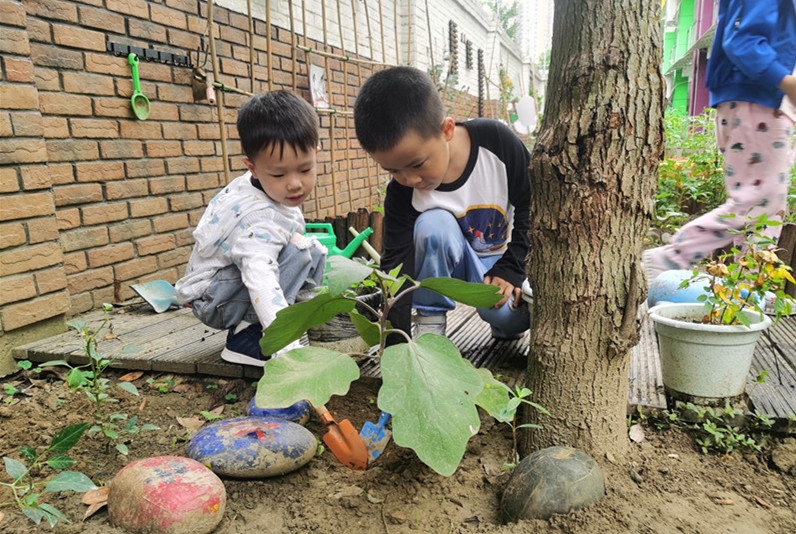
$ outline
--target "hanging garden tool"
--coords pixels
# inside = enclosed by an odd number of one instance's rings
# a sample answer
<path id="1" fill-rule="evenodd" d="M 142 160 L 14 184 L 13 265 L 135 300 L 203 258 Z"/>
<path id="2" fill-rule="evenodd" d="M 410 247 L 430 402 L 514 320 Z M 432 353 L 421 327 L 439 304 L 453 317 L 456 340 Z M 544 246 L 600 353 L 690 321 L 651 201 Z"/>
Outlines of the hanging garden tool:
<path id="1" fill-rule="evenodd" d="M 346 419 L 337 423 L 325 406 L 321 405 L 314 408 L 318 416 L 328 431 L 322 438 L 323 442 L 341 463 L 352 470 L 366 470 L 368 462 L 368 451 L 364 442 L 351 423 Z"/>
<path id="2" fill-rule="evenodd" d="M 138 68 L 139 60 L 136 54 L 130 53 L 128 56 L 128 62 L 131 66 L 133 83 L 133 92 L 131 99 L 132 108 L 135 115 L 139 120 L 145 120 L 148 118 L 150 110 L 150 103 L 147 97 L 141 92 Z"/>

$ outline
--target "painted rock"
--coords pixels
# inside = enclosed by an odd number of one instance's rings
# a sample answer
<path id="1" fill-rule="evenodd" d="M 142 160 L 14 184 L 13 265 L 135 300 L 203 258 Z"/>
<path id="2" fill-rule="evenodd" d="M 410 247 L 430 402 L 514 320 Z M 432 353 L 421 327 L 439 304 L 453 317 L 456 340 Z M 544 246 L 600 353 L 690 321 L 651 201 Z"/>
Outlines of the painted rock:
<path id="1" fill-rule="evenodd" d="M 251 416 L 280 419 L 290 421 L 301 425 L 305 425 L 310 417 L 312 409 L 310 403 L 305 400 L 300 401 L 286 408 L 258 408 L 255 403 L 255 398 L 252 398 L 247 407 L 247 414 Z"/>
<path id="2" fill-rule="evenodd" d="M 600 467 L 589 455 L 578 449 L 562 446 L 554 446 L 537 451 L 522 460 L 513 471 L 505 489 L 501 502 L 501 508 L 504 521 L 509 522 L 525 519 L 547 519 L 554 514 L 563 514 L 586 507 L 600 499 L 605 493 L 605 485 L 603 473 Z"/>
<path id="3" fill-rule="evenodd" d="M 295 470 L 306 464 L 316 454 L 317 444 L 315 436 L 302 426 L 289 421 L 256 417 L 243 417 L 216 422 L 200 430 L 192 440 L 188 448 L 188 456 L 202 463 L 219 475 L 241 478 L 256 478 L 278 476 Z"/>
<path id="4" fill-rule="evenodd" d="M 226 492 L 222 481 L 209 469 L 200 463 L 189 458 L 172 456 L 161 456 L 134 461 L 119 471 L 110 484 L 107 503 L 109 519 L 112 524 L 134 534 L 205 534 L 213 531 L 222 519 L 226 503 Z"/>
<path id="5" fill-rule="evenodd" d="M 693 270 L 670 270 L 662 273 L 653 281 L 649 284 L 648 301 L 649 308 L 664 302 L 685 303 L 698 303 L 698 297 L 706 294 L 705 287 L 709 282 L 708 278 L 701 280 L 696 280 L 685 288 L 680 288 L 680 284 L 684 281 L 690 279 L 693 273 Z"/>

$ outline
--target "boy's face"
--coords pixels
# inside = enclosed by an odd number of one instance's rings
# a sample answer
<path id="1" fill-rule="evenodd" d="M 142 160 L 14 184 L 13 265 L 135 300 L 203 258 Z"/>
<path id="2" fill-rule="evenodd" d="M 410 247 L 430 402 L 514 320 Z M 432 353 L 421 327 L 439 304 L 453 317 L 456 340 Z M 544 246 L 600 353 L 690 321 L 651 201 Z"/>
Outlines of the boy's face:
<path id="1" fill-rule="evenodd" d="M 312 192 L 316 181 L 316 151 L 301 151 L 285 143 L 281 154 L 278 145 L 272 144 L 259 151 L 253 160 L 243 157 L 244 163 L 254 178 L 258 180 L 266 194 L 273 200 L 283 205 L 290 207 L 300 206 L 309 196 Z"/>
<path id="2" fill-rule="evenodd" d="M 426 140 L 414 130 L 409 130 L 392 149 L 372 152 L 373 159 L 401 185 L 421 190 L 433 190 L 443 183 L 450 164 L 450 147 L 449 143 L 453 136 L 455 122 L 447 116 L 441 128 L 441 133 Z M 452 177 L 447 177 L 450 182 Z"/>

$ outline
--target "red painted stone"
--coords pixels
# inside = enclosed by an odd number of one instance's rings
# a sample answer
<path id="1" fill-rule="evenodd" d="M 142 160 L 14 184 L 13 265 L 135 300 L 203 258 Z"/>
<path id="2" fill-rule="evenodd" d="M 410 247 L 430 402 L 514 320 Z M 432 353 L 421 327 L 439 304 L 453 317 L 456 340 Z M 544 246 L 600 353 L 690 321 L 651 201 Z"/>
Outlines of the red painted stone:
<path id="1" fill-rule="evenodd" d="M 222 519 L 226 503 L 226 492 L 222 481 L 209 469 L 200 463 L 189 458 L 172 456 L 161 456 L 134 461 L 118 472 L 111 483 L 108 496 L 108 510 L 110 523 L 135 534 L 206 534 L 214 530 Z"/>

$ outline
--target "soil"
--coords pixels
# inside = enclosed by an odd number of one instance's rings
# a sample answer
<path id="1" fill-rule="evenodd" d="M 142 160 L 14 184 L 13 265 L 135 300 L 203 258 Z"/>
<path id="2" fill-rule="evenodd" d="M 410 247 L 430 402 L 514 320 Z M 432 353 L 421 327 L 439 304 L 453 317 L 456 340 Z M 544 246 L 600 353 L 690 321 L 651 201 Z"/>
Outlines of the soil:
<path id="1" fill-rule="evenodd" d="M 373 466 L 363 473 L 348 470 L 328 450 L 299 470 L 280 477 L 258 480 L 224 479 L 228 500 L 223 519 L 215 532 L 229 534 L 261 532 L 386 533 L 609 533 L 796 533 L 796 438 L 776 436 L 762 455 L 702 455 L 690 436 L 676 429 L 659 432 L 645 427 L 645 440 L 633 444 L 631 458 L 622 462 L 610 455 L 598 459 L 606 475 L 607 495 L 589 508 L 543 519 L 502 525 L 499 502 L 510 473 L 500 469 L 512 454 L 510 429 L 484 416 L 480 432 L 472 439 L 459 469 L 450 477 L 440 476 L 421 463 L 412 452 L 391 444 Z M 158 425 L 161 430 L 138 433 L 129 443 L 129 456 L 106 452 L 101 440 L 84 436 L 69 453 L 78 463 L 70 469 L 84 472 L 97 484 L 107 484 L 118 470 L 134 459 L 164 455 L 186 455 L 187 442 L 182 439 L 186 432 L 176 417 L 189 417 L 223 403 L 223 418 L 241 416 L 255 391 L 252 382 L 220 380 L 209 377 L 146 374 L 134 381 L 142 394 L 136 398 L 115 388 L 113 396 L 121 400 L 112 410 L 139 416 L 140 422 Z M 0 455 L 19 459 L 19 448 L 28 445 L 43 449 L 53 435 L 66 425 L 86 421 L 92 411 L 85 395 L 68 391 L 60 377 L 50 373 L 30 381 L 22 374 L 0 380 L 0 386 L 12 384 L 22 391 L 0 407 Z M 349 418 L 356 427 L 379 418 L 374 401 L 380 384 L 377 379 L 359 379 L 345 398 L 334 397 L 327 405 L 340 419 Z M 53 494 L 52 504 L 64 512 L 73 523 L 59 523 L 53 530 L 58 533 L 114 534 L 123 532 L 109 524 L 105 508 L 83 521 L 86 507 L 75 493 Z M 0 531 L 11 534 L 50 530 L 36 526 L 13 507 L 1 508 Z M 165 394 L 147 385 L 147 378 L 173 381 Z M 319 438 L 324 431 L 314 418 L 306 426 Z M 236 394 L 236 400 L 224 404 L 223 395 Z M 0 502 L 10 500 L 5 490 L 0 488 Z M 0 469 L 0 482 L 9 479 Z M 115 380 L 121 372 L 107 372 Z"/>

